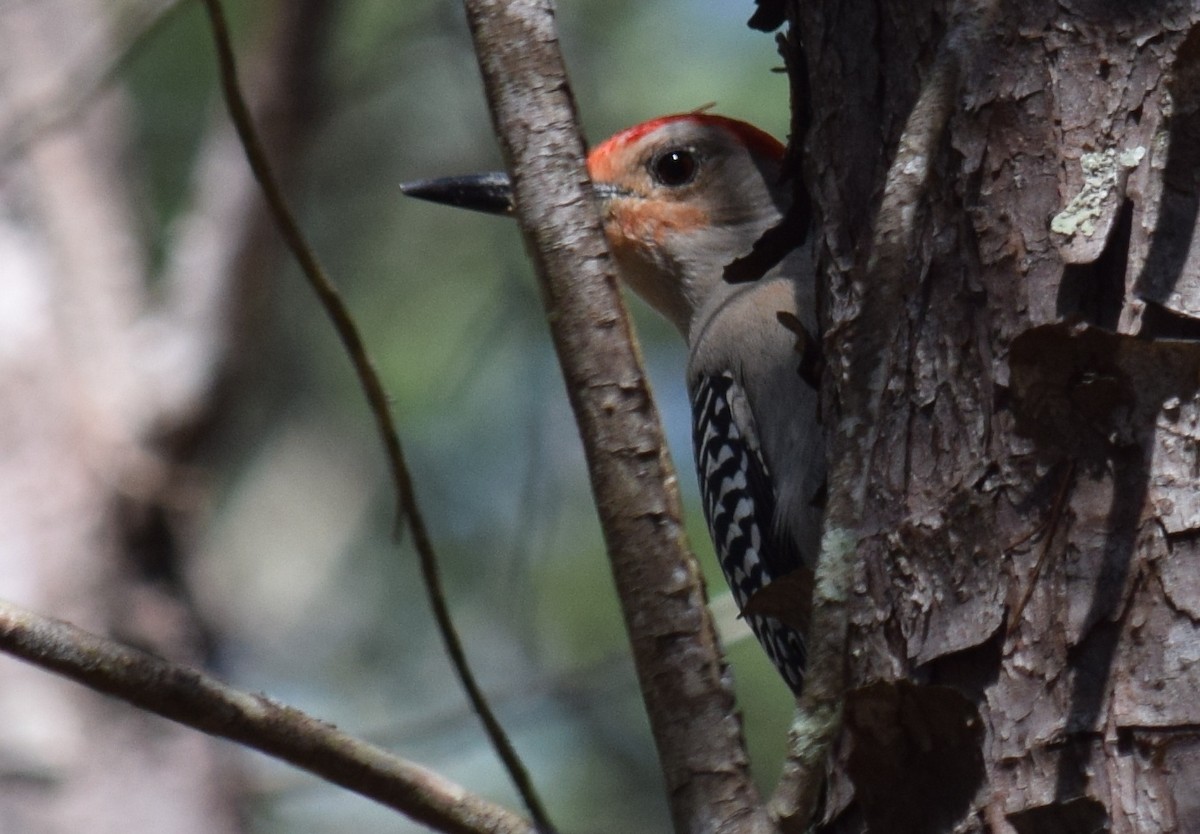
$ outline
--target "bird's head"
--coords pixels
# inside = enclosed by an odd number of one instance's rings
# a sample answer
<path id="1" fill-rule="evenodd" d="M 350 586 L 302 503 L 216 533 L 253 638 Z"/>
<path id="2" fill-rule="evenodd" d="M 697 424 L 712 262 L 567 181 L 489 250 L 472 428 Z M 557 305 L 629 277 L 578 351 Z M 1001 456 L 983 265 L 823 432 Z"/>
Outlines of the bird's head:
<path id="1" fill-rule="evenodd" d="M 790 189 L 780 178 L 784 149 L 776 139 L 747 123 L 707 113 L 688 113 L 658 118 L 621 131 L 594 148 L 586 160 L 600 205 L 604 229 L 623 279 L 639 295 L 687 335 L 695 313 L 717 291 L 725 287 L 724 270 L 733 261 L 748 254 L 764 233 L 780 224 L 791 200 Z M 509 177 L 500 173 L 409 183 L 401 187 L 411 196 L 492 213 L 511 213 L 513 205 Z"/>

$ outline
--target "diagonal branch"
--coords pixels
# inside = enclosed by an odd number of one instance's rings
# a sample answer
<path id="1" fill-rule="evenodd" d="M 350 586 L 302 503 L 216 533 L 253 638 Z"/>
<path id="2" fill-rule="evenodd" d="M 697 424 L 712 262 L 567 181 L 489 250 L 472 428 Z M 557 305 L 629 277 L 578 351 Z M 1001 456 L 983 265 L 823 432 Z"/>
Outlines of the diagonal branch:
<path id="1" fill-rule="evenodd" d="M 686 543 L 674 470 L 666 450 L 659 419 L 618 290 L 583 161 L 583 147 L 554 25 L 552 0 L 464 0 L 498 137 L 513 180 L 517 214 L 538 275 L 547 317 L 585 449 L 594 494 L 646 704 L 658 749 L 676 831 L 765 832 L 772 828 L 749 776 L 739 720 L 707 609 L 698 567 Z"/>
<path id="2" fill-rule="evenodd" d="M 171 663 L 89 633 L 64 622 L 52 620 L 0 600 L 0 649 L 93 689 L 202 732 L 234 741 L 292 764 L 404 814 L 439 831 L 460 834 L 532 834 L 535 830 L 527 819 L 476 795 L 432 772 L 346 734 L 291 707 L 232 688 L 188 666 Z"/>
<path id="3" fill-rule="evenodd" d="M 282 193 L 257 134 L 239 85 L 231 41 L 220 0 L 204 0 L 217 50 L 223 94 L 251 168 L 260 185 L 274 221 L 335 328 L 362 386 L 384 445 L 391 472 L 397 500 L 397 524 L 406 523 L 414 542 L 436 623 L 456 673 L 493 746 L 539 828 L 547 830 L 551 827 L 530 779 L 520 759 L 483 694 L 466 659 L 464 648 L 453 624 L 445 598 L 435 551 L 415 496 L 414 488 L 383 385 L 371 362 L 354 320 L 303 234 Z"/>

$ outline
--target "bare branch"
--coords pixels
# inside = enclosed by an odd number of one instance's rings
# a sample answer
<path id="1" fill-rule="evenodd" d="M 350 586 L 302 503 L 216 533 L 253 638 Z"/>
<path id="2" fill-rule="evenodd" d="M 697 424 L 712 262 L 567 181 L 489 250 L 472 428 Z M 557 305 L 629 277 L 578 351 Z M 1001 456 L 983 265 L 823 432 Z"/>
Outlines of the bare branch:
<path id="1" fill-rule="evenodd" d="M 439 831 L 455 834 L 531 834 L 535 830 L 528 820 L 472 793 L 432 772 L 346 734 L 291 707 L 284 706 L 265 697 L 238 691 L 192 668 L 171 663 L 0 600 L 0 650 L 133 705 L 208 734 L 229 739 L 285 761 L 400 812 Z"/>
<path id="2" fill-rule="evenodd" d="M 281 191 L 259 138 L 238 83 L 236 66 L 227 24 L 219 0 L 205 0 L 217 51 L 224 97 L 252 170 L 263 191 L 271 213 L 285 241 L 334 326 L 365 393 L 385 448 L 397 497 L 397 530 L 403 521 L 411 533 L 434 616 L 452 664 L 476 713 L 480 718 L 491 743 L 540 828 L 550 828 L 526 770 L 486 700 L 468 664 L 445 599 L 436 555 L 415 496 L 413 485 L 383 386 L 372 364 L 354 320 L 299 227 Z"/>
<path id="3" fill-rule="evenodd" d="M 665 776 L 675 827 L 680 832 L 759 832 L 773 830 L 749 777 L 739 721 L 707 608 L 698 567 L 686 543 L 674 471 L 620 295 L 583 162 L 583 147 L 557 41 L 551 0 L 465 0 L 497 134 L 513 178 L 517 211 L 539 278 L 551 330 L 585 448 L 592 485 L 641 684 Z"/>

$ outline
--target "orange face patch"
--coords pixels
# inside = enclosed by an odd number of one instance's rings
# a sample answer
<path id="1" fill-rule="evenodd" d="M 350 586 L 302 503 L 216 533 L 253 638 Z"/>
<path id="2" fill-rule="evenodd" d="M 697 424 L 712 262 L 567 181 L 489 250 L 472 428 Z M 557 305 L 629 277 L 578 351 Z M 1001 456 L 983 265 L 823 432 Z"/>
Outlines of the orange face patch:
<path id="1" fill-rule="evenodd" d="M 672 232 L 685 232 L 710 225 L 710 220 L 706 212 L 698 206 L 662 200 L 643 200 L 628 198 L 618 198 L 609 208 L 605 226 L 610 242 L 614 248 L 624 246 L 659 247 L 663 245 L 665 237 Z"/>

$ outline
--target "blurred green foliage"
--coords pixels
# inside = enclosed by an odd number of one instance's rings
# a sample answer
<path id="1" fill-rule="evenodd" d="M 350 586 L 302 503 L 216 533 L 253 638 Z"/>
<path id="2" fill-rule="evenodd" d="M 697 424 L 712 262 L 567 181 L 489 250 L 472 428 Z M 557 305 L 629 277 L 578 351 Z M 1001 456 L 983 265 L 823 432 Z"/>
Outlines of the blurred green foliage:
<path id="1" fill-rule="evenodd" d="M 496 168 L 500 165 L 461 8 L 434 0 L 358 0 L 340 5 L 325 66 L 314 140 L 290 197 L 330 273 L 346 295 L 387 384 L 469 654 L 560 826 L 571 832 L 667 831 L 668 825 L 656 760 L 631 668 L 576 435 L 517 230 L 510 222 L 404 200 L 395 185 L 407 179 Z M 377 439 L 344 355 L 295 268 L 287 266 L 272 284 L 268 315 L 202 460 L 211 472 L 212 506 L 191 577 L 218 635 L 221 672 L 243 687 L 266 690 L 510 804 L 515 801 L 440 651 L 411 551 L 389 539 L 391 500 Z M 787 121 L 787 89 L 772 38 L 745 28 L 752 2 L 561 0 L 558 19 L 585 130 L 593 140 L 645 118 L 716 102 L 718 112 L 748 119 L 782 137 Z M 157 258 L 169 243 L 172 218 L 183 209 L 201 137 L 223 118 L 207 26 L 198 4 L 182 3 L 146 41 L 121 74 L 132 91 L 151 251 Z M 261 832 L 423 831 L 382 809 L 277 765 L 254 760 L 253 827 Z M 691 539 L 704 560 L 714 594 L 724 591 L 705 532 L 691 469 L 683 348 L 673 330 L 632 301 L 685 493 Z M 788 693 L 752 640 L 731 649 L 758 779 L 768 789 L 777 772 L 791 709 Z M 273 5 L 245 1 L 229 4 L 241 55 L 252 55 Z"/>

